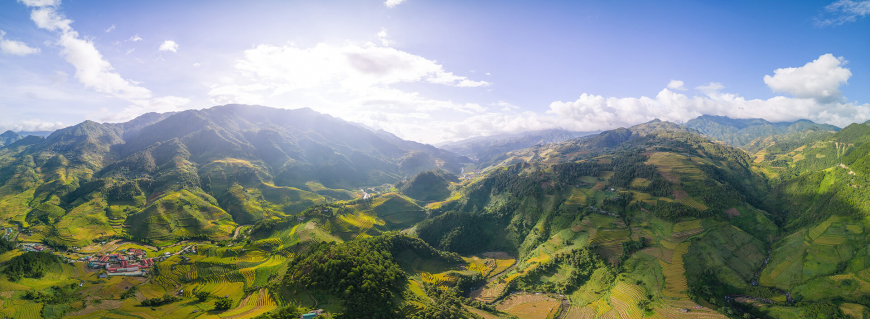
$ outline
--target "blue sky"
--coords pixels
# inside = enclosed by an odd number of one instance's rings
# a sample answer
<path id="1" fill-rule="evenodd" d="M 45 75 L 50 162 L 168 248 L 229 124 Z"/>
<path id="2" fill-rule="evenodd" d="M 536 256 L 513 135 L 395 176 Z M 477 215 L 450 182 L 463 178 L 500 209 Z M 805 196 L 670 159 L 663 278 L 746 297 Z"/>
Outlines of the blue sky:
<path id="1" fill-rule="evenodd" d="M 403 1 L 113 1 L 3 0 L 0 4 L 0 103 L 0 129 L 52 130 L 88 119 L 103 122 L 123 122 L 143 113 L 199 109 L 227 103 L 244 103 L 286 108 L 310 107 L 318 111 L 386 130 L 408 139 L 432 143 L 484 135 L 551 128 L 590 131 L 627 126 L 658 118 L 679 122 L 704 114 L 783 121 L 804 118 L 840 126 L 870 120 L 870 1 L 458 1 L 407 0 Z"/>

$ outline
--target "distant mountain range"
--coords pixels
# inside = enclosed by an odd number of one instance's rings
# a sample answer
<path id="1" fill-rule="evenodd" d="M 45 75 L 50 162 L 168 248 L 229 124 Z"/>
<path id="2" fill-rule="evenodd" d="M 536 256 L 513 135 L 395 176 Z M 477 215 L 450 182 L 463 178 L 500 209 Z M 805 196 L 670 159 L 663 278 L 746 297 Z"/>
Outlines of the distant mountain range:
<path id="1" fill-rule="evenodd" d="M 777 135 L 783 135 L 813 130 L 836 132 L 840 130 L 838 127 L 826 124 L 818 124 L 808 120 L 800 120 L 792 122 L 772 122 L 762 119 L 733 119 L 728 117 L 709 115 L 704 115 L 686 122 L 685 126 L 696 130 L 710 137 L 724 142 L 736 147 L 742 147 L 757 139 Z"/>
<path id="2" fill-rule="evenodd" d="M 503 134 L 471 138 L 459 141 L 437 144 L 437 146 L 449 151 L 466 156 L 481 163 L 490 161 L 491 159 L 507 152 L 530 147 L 539 144 L 558 143 L 575 138 L 594 134 L 599 132 L 580 132 L 557 129 L 543 130 L 509 134 Z"/>

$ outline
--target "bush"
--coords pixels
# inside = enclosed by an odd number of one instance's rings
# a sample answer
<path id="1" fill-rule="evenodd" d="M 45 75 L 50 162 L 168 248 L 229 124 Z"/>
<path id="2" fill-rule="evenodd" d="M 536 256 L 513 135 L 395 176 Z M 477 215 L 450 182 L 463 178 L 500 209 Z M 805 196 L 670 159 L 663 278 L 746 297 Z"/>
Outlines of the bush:
<path id="1" fill-rule="evenodd" d="M 231 299 L 226 297 L 220 297 L 215 303 L 215 309 L 218 310 L 227 310 L 231 308 L 233 303 Z"/>
<path id="2" fill-rule="evenodd" d="M 156 307 L 171 303 L 180 300 L 180 298 L 167 294 L 162 297 L 147 299 L 141 302 L 141 306 L 150 307 Z"/>
<path id="3" fill-rule="evenodd" d="M 195 295 L 197 299 L 201 302 L 205 302 L 211 295 L 210 293 L 204 291 L 200 291 L 195 294 Z"/>

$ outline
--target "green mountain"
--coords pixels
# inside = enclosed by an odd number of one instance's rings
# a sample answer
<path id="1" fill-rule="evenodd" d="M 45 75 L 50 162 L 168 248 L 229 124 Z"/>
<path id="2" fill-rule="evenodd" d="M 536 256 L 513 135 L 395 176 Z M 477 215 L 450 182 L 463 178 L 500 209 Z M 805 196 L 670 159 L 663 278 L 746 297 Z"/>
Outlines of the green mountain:
<path id="1" fill-rule="evenodd" d="M 57 131 L 45 138 L 30 136 L 23 139 L 11 132 L 3 133 L 8 143 L 0 152 L 0 220 L 31 228 L 35 235 L 54 245 L 81 246 L 99 238 L 125 237 L 158 242 L 189 238 L 227 238 L 238 224 L 252 224 L 265 218 L 287 216 L 316 204 L 360 196 L 354 189 L 397 182 L 408 176 L 437 168 L 459 173 L 466 158 L 433 147 L 384 135 L 309 109 L 285 110 L 257 106 L 227 105 L 207 109 L 164 114 L 148 113 L 126 123 L 104 124 L 89 121 Z"/>
<path id="2" fill-rule="evenodd" d="M 542 144 L 558 143 L 575 138 L 593 134 L 596 132 L 576 132 L 558 129 L 552 129 L 511 134 L 504 134 L 482 137 L 477 137 L 459 141 L 440 144 L 438 146 L 446 150 L 463 155 L 482 163 L 490 162 L 492 158 L 511 151 L 528 148 L 535 145 Z"/>
<path id="3" fill-rule="evenodd" d="M 440 201 L 448 198 L 451 192 L 450 189 L 451 183 L 455 183 L 460 180 L 454 175 L 442 170 L 433 170 L 420 173 L 409 179 L 396 184 L 396 188 L 403 194 L 415 199 L 422 201 Z"/>
<path id="4" fill-rule="evenodd" d="M 21 139 L 22 139 L 22 137 L 16 133 L 12 131 L 7 131 L 1 134 L 0 135 L 0 147 L 11 144 Z"/>
<path id="5" fill-rule="evenodd" d="M 810 131 L 826 131 L 835 132 L 839 130 L 838 127 L 826 124 L 817 124 L 808 120 L 800 120 L 792 122 L 780 122 L 774 123 L 761 119 L 734 119 L 723 116 L 704 115 L 686 122 L 685 126 L 696 130 L 710 137 L 724 142 L 736 147 L 743 147 L 756 139 L 779 135 L 785 135 Z"/>
<path id="6" fill-rule="evenodd" d="M 72 258 L 138 247 L 159 258 L 145 280 L 100 279 L 82 263 L 71 265 L 0 244 L 0 285 L 14 296 L 0 307 L 5 316 L 80 317 L 138 313 L 142 316 L 298 318 L 301 307 L 323 310 L 336 318 L 675 318 L 859 318 L 870 311 L 870 250 L 867 194 L 870 154 L 870 124 L 854 124 L 836 132 L 814 127 L 756 138 L 741 149 L 720 142 L 692 128 L 658 120 L 588 136 L 508 151 L 478 164 L 481 173 L 455 177 L 469 163 L 466 157 L 313 112 L 233 105 L 171 114 L 148 114 L 124 124 L 82 123 L 45 137 L 27 136 L 0 149 L 0 213 L 17 241 L 83 248 L 63 255 Z"/>

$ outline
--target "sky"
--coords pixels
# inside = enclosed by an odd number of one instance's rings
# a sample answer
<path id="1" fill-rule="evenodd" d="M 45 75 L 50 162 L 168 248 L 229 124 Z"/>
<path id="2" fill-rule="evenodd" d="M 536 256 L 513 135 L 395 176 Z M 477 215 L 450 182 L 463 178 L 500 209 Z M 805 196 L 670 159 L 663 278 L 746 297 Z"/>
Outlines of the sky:
<path id="1" fill-rule="evenodd" d="M 292 109 L 305 107 L 423 143 L 438 143 L 488 135 L 557 128 L 578 131 L 594 131 L 625 127 L 657 119 L 682 123 L 704 114 L 783 121 L 806 119 L 841 127 L 870 118 L 870 0 L 776 1 L 460 1 L 445 0 L 166 1 L 0 0 L 0 130 L 29 131 L 54 130 L 86 121 L 123 122 L 148 112 L 173 112 L 237 103 Z"/>

